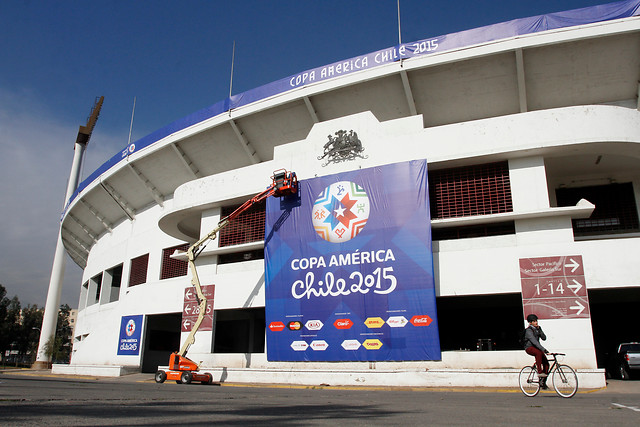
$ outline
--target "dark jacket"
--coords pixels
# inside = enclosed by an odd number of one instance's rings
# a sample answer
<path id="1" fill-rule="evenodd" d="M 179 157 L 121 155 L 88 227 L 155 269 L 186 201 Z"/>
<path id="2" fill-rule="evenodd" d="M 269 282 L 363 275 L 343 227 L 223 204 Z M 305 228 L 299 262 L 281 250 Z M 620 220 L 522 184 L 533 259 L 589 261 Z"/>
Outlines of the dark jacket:
<path id="1" fill-rule="evenodd" d="M 530 324 L 529 326 L 525 331 L 525 340 L 524 345 L 525 351 L 529 347 L 533 346 L 546 353 L 548 351 L 539 343 L 539 339 L 546 340 L 546 336 L 543 331 L 541 327 L 536 328 Z"/>

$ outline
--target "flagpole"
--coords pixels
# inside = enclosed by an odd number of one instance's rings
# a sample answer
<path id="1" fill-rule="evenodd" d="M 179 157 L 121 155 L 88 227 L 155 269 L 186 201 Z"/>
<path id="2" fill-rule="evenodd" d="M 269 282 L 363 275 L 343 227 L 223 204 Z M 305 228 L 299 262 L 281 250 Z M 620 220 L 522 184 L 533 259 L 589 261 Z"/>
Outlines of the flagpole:
<path id="1" fill-rule="evenodd" d="M 400 45 L 402 44 L 401 35 L 401 29 L 400 10 L 400 0 L 397 0 L 397 9 L 398 29 L 398 44 Z"/>
<path id="2" fill-rule="evenodd" d="M 233 76 L 234 70 L 235 50 L 235 39 L 233 42 L 232 56 L 231 67 L 231 69 L 229 94 L 229 98 L 231 97 L 232 93 Z"/>
<path id="3" fill-rule="evenodd" d="M 134 100 L 133 105 L 129 131 L 127 147 L 130 145 L 131 141 L 132 128 L 134 119 L 134 115 L 136 106 L 136 96 L 134 96 Z"/>

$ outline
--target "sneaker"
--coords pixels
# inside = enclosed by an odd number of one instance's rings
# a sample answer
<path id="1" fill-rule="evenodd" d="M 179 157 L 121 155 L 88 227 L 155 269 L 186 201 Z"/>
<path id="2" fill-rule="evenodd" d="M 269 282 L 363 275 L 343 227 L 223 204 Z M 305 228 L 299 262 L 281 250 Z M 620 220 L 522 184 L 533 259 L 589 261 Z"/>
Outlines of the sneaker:
<path id="1" fill-rule="evenodd" d="M 538 376 L 540 378 L 546 378 L 548 375 L 545 373 L 539 373 Z"/>
<path id="2" fill-rule="evenodd" d="M 543 390 L 547 390 L 550 388 L 545 384 L 547 383 L 542 383 L 540 388 Z"/>

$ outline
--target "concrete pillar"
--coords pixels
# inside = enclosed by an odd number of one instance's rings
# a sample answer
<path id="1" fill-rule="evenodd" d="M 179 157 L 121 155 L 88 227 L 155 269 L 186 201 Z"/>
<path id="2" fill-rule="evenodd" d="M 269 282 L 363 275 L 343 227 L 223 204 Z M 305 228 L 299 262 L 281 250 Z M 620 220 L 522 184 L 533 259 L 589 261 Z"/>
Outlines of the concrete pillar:
<path id="1" fill-rule="evenodd" d="M 56 327 L 62 286 L 66 264 L 66 255 L 61 235 L 61 228 L 58 233 L 57 245 L 55 251 L 52 269 L 41 331 L 36 360 L 32 368 L 37 369 L 48 368 L 50 360 L 45 353 L 45 345 L 50 339 L 55 337 Z M 77 188 L 79 182 L 82 160 L 86 146 L 85 144 L 76 142 L 74 149 L 74 156 L 67 188 L 65 200 L 65 205 Z"/>

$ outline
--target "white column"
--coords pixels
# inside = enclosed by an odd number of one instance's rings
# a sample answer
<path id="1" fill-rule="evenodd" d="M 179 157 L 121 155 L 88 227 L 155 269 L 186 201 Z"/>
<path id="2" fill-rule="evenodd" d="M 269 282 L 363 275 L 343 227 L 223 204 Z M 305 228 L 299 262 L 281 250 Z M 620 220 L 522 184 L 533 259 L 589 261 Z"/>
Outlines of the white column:
<path id="1" fill-rule="evenodd" d="M 66 255 L 61 236 L 61 228 L 58 233 L 57 245 L 54 257 L 50 281 L 44 313 L 36 360 L 32 368 L 47 368 L 50 361 L 45 354 L 45 345 L 50 339 L 55 337 L 56 327 L 62 287 L 66 263 Z M 86 146 L 80 143 L 76 143 L 74 149 L 74 156 L 65 198 L 65 206 L 68 201 L 78 186 L 80 175 L 83 154 Z"/>

